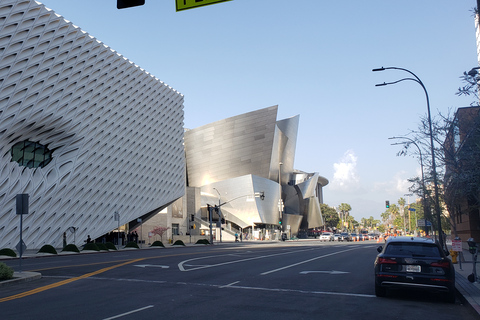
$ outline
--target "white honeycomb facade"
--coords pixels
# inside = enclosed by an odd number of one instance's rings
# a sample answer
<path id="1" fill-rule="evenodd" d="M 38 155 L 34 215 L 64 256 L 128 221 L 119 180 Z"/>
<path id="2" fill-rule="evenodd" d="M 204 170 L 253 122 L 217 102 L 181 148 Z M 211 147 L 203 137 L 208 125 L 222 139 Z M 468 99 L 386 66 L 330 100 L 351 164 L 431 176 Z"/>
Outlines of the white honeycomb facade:
<path id="1" fill-rule="evenodd" d="M 0 248 L 15 248 L 19 240 L 19 218 L 16 214 L 15 198 L 17 194 L 29 193 L 30 213 L 23 216 L 23 239 L 28 248 L 39 248 L 45 244 L 61 247 L 63 233 L 70 227 L 77 227 L 76 243 L 81 245 L 88 235 L 94 238 L 117 228 L 113 215 L 116 210 L 120 215 L 120 224 L 124 224 L 145 214 L 159 210 L 185 194 L 183 135 L 183 96 L 98 40 L 36 1 L 30 0 L 0 0 Z M 12 160 L 10 150 L 15 143 L 29 140 L 53 149 L 53 160 L 43 168 L 27 168 Z M 68 234 L 68 242 L 72 243 L 73 235 Z"/>

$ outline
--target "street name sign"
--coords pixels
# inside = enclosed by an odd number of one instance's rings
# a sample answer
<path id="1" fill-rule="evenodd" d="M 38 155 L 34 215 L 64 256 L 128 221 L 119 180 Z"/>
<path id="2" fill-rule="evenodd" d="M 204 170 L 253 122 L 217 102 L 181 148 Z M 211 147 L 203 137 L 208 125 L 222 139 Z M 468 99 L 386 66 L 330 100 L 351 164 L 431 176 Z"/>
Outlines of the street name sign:
<path id="1" fill-rule="evenodd" d="M 425 219 L 418 219 L 418 225 L 419 227 L 430 226 L 428 227 L 432 226 L 432 223 L 429 221 Z"/>
<path id="2" fill-rule="evenodd" d="M 219 3 L 229 1 L 233 1 L 231 0 L 176 0 L 176 12 L 184 10 L 191 9 L 203 6 Z"/>

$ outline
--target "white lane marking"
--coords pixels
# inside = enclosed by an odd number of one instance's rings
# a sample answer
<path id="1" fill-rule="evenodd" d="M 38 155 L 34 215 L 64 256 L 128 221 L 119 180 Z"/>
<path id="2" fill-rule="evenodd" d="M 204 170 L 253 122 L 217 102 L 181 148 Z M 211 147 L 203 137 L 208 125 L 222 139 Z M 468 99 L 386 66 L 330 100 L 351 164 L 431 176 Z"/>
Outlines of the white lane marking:
<path id="1" fill-rule="evenodd" d="M 331 256 L 342 253 L 350 251 L 357 249 L 358 248 L 352 248 L 350 249 L 343 250 L 341 251 L 335 252 L 317 257 L 300 262 L 290 265 L 286 266 L 276 269 L 265 272 L 260 274 L 261 275 L 265 275 L 279 271 L 293 267 L 299 265 L 313 261 L 319 259 Z"/>
<path id="2" fill-rule="evenodd" d="M 236 281 L 234 282 L 224 286 L 220 286 L 219 288 L 224 288 L 229 287 L 240 282 L 241 281 Z"/>
<path id="3" fill-rule="evenodd" d="M 302 274 L 317 273 L 334 274 L 332 275 L 339 274 L 347 274 L 350 272 L 337 271 L 333 270 L 331 271 L 303 271 L 299 273 Z"/>
<path id="4" fill-rule="evenodd" d="M 148 309 L 154 307 L 153 305 L 150 305 L 148 306 L 134 310 L 131 311 L 111 317 L 103 319 L 106 320 L 116 319 L 127 315 Z"/>
<path id="5" fill-rule="evenodd" d="M 165 269 L 170 267 L 168 266 L 160 265 L 156 265 L 147 264 L 143 265 L 133 265 L 136 267 L 142 267 L 140 268 L 151 267 L 161 268 Z"/>
<path id="6" fill-rule="evenodd" d="M 375 295 L 365 294 L 346 293 L 342 292 L 336 292 L 314 291 L 299 290 L 293 289 L 281 289 L 279 288 L 275 289 L 265 288 L 255 287 L 233 286 L 229 286 L 228 288 L 240 289 L 253 290 L 267 291 L 280 292 L 291 292 L 295 293 L 314 294 L 332 295 L 351 296 L 360 297 L 373 298 L 377 297 Z"/>
<path id="7" fill-rule="evenodd" d="M 235 286 L 234 284 L 238 283 L 239 281 L 232 283 L 228 285 L 220 285 L 197 283 L 178 282 L 158 281 L 151 280 L 129 279 L 119 279 L 99 277 L 89 277 L 84 280 L 107 280 L 116 281 L 137 282 L 150 284 L 154 283 L 161 284 L 171 284 L 195 286 L 207 287 L 220 288 L 225 288 L 247 290 L 272 291 L 270 292 L 289 292 L 305 294 L 312 294 L 335 295 L 348 296 L 365 297 L 369 298 L 372 297 L 376 297 L 375 295 L 338 292 L 312 291 L 292 289 L 272 288 L 249 287 L 245 286 Z M 48 278 L 67 278 L 69 277 L 49 276 L 42 276 Z"/>
<path id="8" fill-rule="evenodd" d="M 308 249 L 302 250 L 298 250 L 282 253 L 273 254 L 269 255 L 248 258 L 237 260 L 221 263 L 210 265 L 206 265 L 186 270 L 186 269 L 183 267 L 188 265 L 186 263 L 191 261 L 210 258 L 219 257 L 218 255 L 214 256 L 201 257 L 197 258 L 190 259 L 183 261 L 178 264 L 178 267 L 180 271 L 186 271 L 184 272 L 207 268 L 220 266 L 225 265 L 242 262 L 253 260 L 261 259 L 276 256 L 283 255 L 307 251 L 315 250 L 314 248 L 310 248 Z"/>

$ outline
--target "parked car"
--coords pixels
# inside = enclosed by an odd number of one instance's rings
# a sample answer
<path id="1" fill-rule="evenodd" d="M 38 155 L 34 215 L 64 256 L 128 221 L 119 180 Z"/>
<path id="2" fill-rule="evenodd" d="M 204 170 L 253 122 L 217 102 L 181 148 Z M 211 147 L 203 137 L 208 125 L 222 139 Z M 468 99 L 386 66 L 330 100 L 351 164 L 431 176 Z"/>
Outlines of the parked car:
<path id="1" fill-rule="evenodd" d="M 374 240 L 378 239 L 378 234 L 372 233 L 371 233 L 368 235 L 370 240 Z"/>
<path id="2" fill-rule="evenodd" d="M 333 237 L 332 233 L 328 232 L 325 232 L 321 234 L 319 238 L 320 241 L 330 241 L 334 240 L 331 238 Z"/>
<path id="3" fill-rule="evenodd" d="M 383 297 L 387 295 L 387 290 L 401 288 L 415 290 L 422 290 L 442 293 L 448 302 L 455 302 L 455 271 L 452 262 L 446 256 L 446 252 L 441 248 L 439 244 L 428 238 L 408 237 L 390 237 L 383 246 L 377 248 L 378 254 L 374 264 L 375 278 L 375 294 L 379 297 Z"/>
<path id="4" fill-rule="evenodd" d="M 352 241 L 358 241 L 358 234 L 356 233 L 352 233 L 350 234 L 351 240 Z"/>
<path id="5" fill-rule="evenodd" d="M 338 239 L 341 241 L 352 241 L 352 239 L 349 233 L 344 232 L 344 233 L 339 234 L 342 236 Z"/>
<path id="6" fill-rule="evenodd" d="M 333 238 L 334 236 L 333 241 L 341 241 L 340 238 L 341 238 L 341 234 L 337 233 L 333 235 Z"/>
<path id="7" fill-rule="evenodd" d="M 364 241 L 365 239 L 364 240 L 364 235 L 360 234 L 359 233 L 357 237 L 358 241 Z M 367 238 L 366 240 L 368 240 Z"/>

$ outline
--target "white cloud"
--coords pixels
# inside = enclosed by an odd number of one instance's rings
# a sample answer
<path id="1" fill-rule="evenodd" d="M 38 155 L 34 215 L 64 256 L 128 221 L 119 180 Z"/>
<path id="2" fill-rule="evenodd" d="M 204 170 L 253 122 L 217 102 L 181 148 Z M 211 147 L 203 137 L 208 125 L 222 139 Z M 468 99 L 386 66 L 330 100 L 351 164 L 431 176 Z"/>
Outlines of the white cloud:
<path id="1" fill-rule="evenodd" d="M 403 171 L 400 172 L 399 172 L 394 176 L 395 184 L 395 191 L 400 193 L 403 194 L 407 193 L 409 192 L 409 188 L 411 185 L 411 184 L 405 176 L 406 176 L 407 172 Z"/>
<path id="2" fill-rule="evenodd" d="M 409 179 L 408 172 L 404 171 L 399 171 L 388 181 L 382 182 L 378 182 L 374 183 L 374 189 L 373 187 L 374 192 L 381 192 L 385 193 L 389 195 L 398 195 L 402 196 L 406 193 L 409 193 L 409 188 L 412 184 L 407 180 Z"/>
<path id="3" fill-rule="evenodd" d="M 335 190 L 350 191 L 354 190 L 359 188 L 360 184 L 360 179 L 359 179 L 356 166 L 357 166 L 357 157 L 353 150 L 347 150 L 342 157 L 338 163 L 334 163 L 334 173 L 332 181 L 330 187 Z"/>

